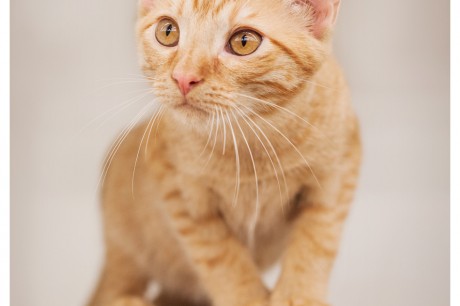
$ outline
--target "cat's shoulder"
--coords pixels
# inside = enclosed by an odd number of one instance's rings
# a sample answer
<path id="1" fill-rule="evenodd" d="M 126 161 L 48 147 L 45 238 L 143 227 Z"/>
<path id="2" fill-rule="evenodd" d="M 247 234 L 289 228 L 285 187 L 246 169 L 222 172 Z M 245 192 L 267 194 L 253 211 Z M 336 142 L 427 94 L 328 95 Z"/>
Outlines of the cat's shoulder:
<path id="1" fill-rule="evenodd" d="M 105 158 L 103 172 L 107 172 L 109 174 L 121 174 L 133 171 L 133 167 L 141 167 L 147 160 L 151 160 L 152 157 L 156 159 L 162 159 L 162 149 L 163 137 L 161 133 L 158 133 L 158 125 L 151 125 L 151 121 L 147 120 L 131 128 L 127 128 L 123 129 L 113 142 L 107 153 Z"/>

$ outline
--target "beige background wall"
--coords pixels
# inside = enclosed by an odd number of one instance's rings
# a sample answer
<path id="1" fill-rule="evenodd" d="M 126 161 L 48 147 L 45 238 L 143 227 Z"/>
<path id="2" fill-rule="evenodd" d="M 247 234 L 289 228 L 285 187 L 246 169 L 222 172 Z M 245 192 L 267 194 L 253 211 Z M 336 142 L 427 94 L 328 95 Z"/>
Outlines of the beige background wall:
<path id="1" fill-rule="evenodd" d="M 346 230 L 340 255 L 332 278 L 331 300 L 335 306 L 447 306 L 449 301 L 449 186 L 449 128 L 448 59 L 449 41 L 448 0 L 407 0 L 367 1 L 347 0 L 343 3 L 337 31 L 336 49 L 351 84 L 356 108 L 361 118 L 365 148 L 365 159 L 360 188 Z M 102 157 L 110 142 L 142 106 L 142 102 L 132 106 L 100 127 L 103 117 L 84 131 L 79 132 L 87 123 L 110 108 L 134 96 L 133 90 L 143 87 L 135 83 L 120 84 L 109 87 L 104 86 L 138 74 L 133 28 L 135 17 L 135 1 L 107 0 L 16 0 L 11 2 L 12 17 L 12 306 L 73 306 L 82 305 L 95 281 L 102 258 L 101 230 L 96 189 Z"/>

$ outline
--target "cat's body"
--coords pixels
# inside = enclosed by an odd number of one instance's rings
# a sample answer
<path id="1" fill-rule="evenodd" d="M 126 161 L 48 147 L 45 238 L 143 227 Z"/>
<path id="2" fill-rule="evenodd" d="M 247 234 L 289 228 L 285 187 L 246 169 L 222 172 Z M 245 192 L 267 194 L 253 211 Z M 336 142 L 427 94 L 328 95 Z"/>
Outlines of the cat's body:
<path id="1" fill-rule="evenodd" d="M 286 76 L 286 86 L 263 81 L 276 89 L 272 94 L 269 90 L 253 99 L 260 105 L 247 105 L 236 108 L 219 104 L 226 95 L 218 91 L 232 92 L 224 85 L 210 83 L 210 90 L 205 90 L 206 82 L 190 93 L 190 100 L 173 104 L 171 94 L 160 96 L 168 106 L 156 122 L 146 122 L 130 132 L 111 161 L 103 189 L 103 202 L 107 252 L 105 269 L 90 306 L 126 306 L 149 305 L 142 297 L 149 281 L 160 283 L 163 294 L 192 302 L 210 302 L 215 306 L 280 305 L 297 305 L 302 306 L 325 305 L 328 276 L 337 250 L 341 228 L 348 211 L 357 178 L 360 160 L 359 132 L 355 116 L 350 105 L 345 82 L 339 68 L 325 47 L 321 55 L 309 54 L 305 59 L 311 61 L 311 71 L 302 66 L 297 75 Z M 159 78 L 162 67 L 151 63 L 162 56 L 147 48 L 142 33 L 149 25 L 149 9 L 140 23 L 141 41 L 144 45 L 146 62 L 144 69 L 148 75 L 155 76 L 154 88 L 163 95 L 166 81 Z M 283 273 L 272 295 L 262 284 L 260 273 L 283 255 Z M 218 106 L 208 113 L 192 105 L 199 99 L 191 93 L 208 95 L 206 103 L 218 102 Z M 180 57 L 167 65 L 196 68 L 196 62 L 181 63 Z M 219 63 L 206 73 L 219 74 Z M 176 7 L 187 11 L 187 4 Z M 299 76 L 303 78 L 298 81 L 288 80 Z M 259 85 L 252 84 L 257 93 Z M 255 82 L 258 77 L 248 76 Z M 266 72 L 259 77 L 270 75 Z"/>

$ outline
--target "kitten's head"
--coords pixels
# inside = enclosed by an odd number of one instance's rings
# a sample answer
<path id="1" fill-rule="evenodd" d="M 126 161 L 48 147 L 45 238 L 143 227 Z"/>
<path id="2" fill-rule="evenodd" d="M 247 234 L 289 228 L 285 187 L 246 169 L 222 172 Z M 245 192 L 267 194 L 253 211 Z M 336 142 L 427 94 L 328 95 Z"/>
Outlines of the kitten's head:
<path id="1" fill-rule="evenodd" d="M 153 89 L 158 100 L 163 104 L 175 109 L 178 116 L 185 121 L 199 124 L 218 111 L 223 115 L 228 111 L 250 113 L 251 111 L 260 113 L 268 107 L 261 100 L 279 104 L 286 104 L 304 87 L 305 81 L 315 73 L 322 61 L 329 32 L 335 20 L 340 0 L 140 0 L 140 18 L 138 28 L 138 34 L 144 72 L 153 80 Z"/>

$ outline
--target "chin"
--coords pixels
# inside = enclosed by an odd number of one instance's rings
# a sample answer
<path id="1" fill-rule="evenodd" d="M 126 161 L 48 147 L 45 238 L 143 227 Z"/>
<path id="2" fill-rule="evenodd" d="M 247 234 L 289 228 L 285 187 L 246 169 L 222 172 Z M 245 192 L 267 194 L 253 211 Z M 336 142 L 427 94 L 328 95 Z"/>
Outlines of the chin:
<path id="1" fill-rule="evenodd" d="M 212 110 L 210 109 L 201 107 L 193 103 L 183 102 L 184 103 L 179 103 L 171 106 L 171 112 L 174 116 L 176 118 L 182 123 L 186 125 L 198 126 L 201 127 L 204 125 L 208 124 L 208 122 L 212 116 Z"/>

